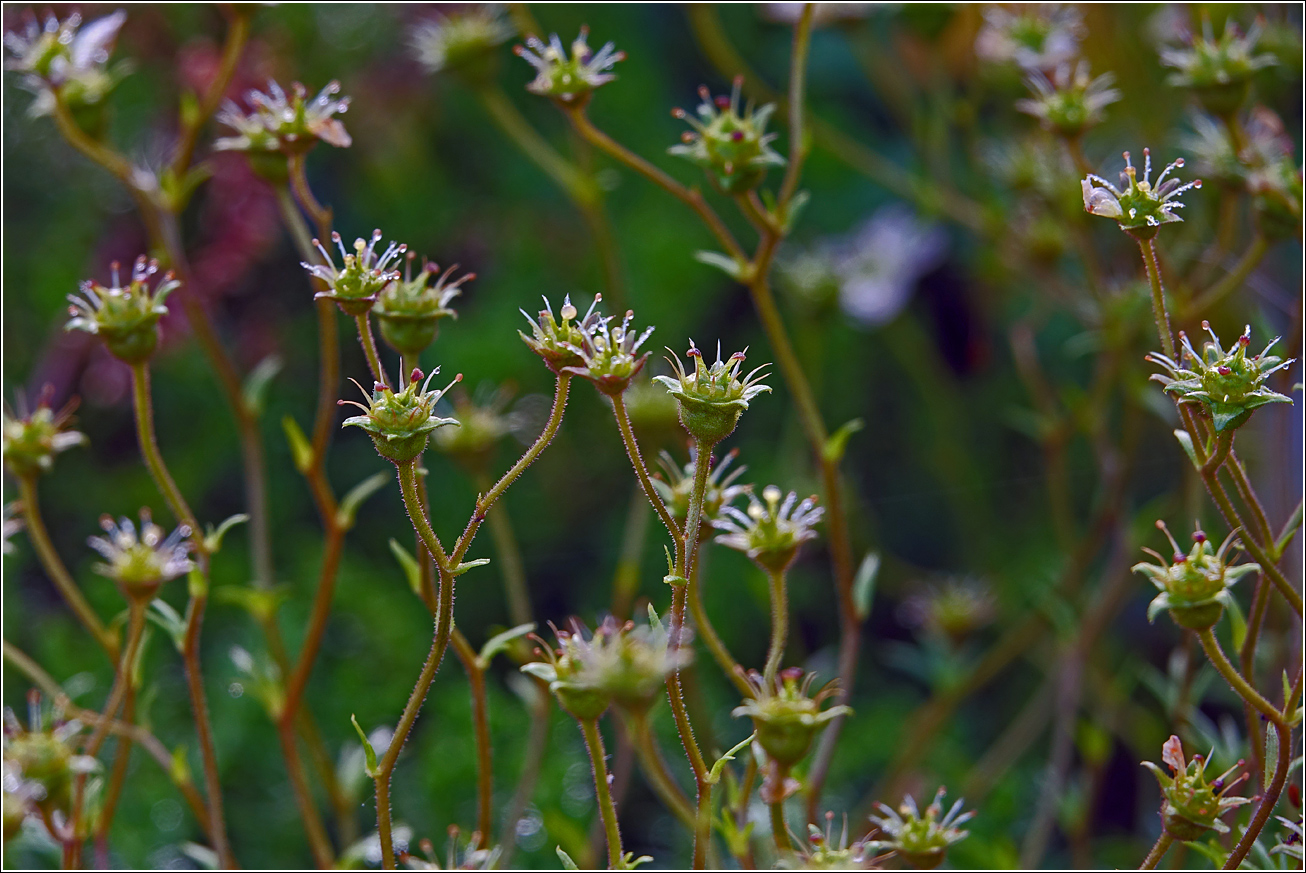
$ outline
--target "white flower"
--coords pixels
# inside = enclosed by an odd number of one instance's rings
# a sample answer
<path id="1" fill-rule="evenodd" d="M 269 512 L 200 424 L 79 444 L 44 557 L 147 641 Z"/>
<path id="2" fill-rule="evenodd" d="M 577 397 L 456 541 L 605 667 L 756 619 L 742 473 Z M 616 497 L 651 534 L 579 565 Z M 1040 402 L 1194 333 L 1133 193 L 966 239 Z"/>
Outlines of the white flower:
<path id="1" fill-rule="evenodd" d="M 845 239 L 836 242 L 831 248 L 833 272 L 838 282 L 841 306 L 852 319 L 863 325 L 871 327 L 888 323 L 903 309 L 919 279 L 941 262 L 947 246 L 946 234 L 940 227 L 920 221 L 906 206 L 894 205 L 882 208 Z"/>
<path id="2" fill-rule="evenodd" d="M 1055 4 L 1019 4 L 1011 9 L 993 6 L 984 9 L 985 24 L 976 39 L 976 55 L 985 60 L 998 63 L 1013 63 L 1027 70 L 1049 70 L 1072 60 L 1078 55 L 1078 44 L 1083 35 L 1082 13 L 1074 7 Z"/>

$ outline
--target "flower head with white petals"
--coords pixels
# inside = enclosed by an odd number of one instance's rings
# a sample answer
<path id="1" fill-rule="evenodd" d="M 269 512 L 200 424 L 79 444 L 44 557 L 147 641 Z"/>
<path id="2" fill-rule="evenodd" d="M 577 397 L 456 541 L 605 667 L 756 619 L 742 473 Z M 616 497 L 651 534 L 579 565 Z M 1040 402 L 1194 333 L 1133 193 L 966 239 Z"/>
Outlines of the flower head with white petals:
<path id="1" fill-rule="evenodd" d="M 214 144 L 215 149 L 258 153 L 281 152 L 287 154 L 304 153 L 320 140 L 339 148 L 349 147 L 352 141 L 342 122 L 334 116 L 347 112 L 350 97 L 337 97 L 341 87 L 339 81 L 331 81 L 311 100 L 307 99 L 308 92 L 302 84 L 294 82 L 288 95 L 276 81 L 269 81 L 267 93 L 251 89 L 246 95 L 249 111 L 244 111 L 235 102 L 227 101 L 217 116 L 218 121 L 234 129 L 238 135 L 218 139 Z"/>
<path id="2" fill-rule="evenodd" d="M 139 531 L 131 519 L 122 516 L 116 524 L 108 514 L 101 518 L 101 526 L 107 536 L 89 537 L 88 544 L 103 556 L 106 562 L 94 565 L 96 572 L 113 580 L 127 597 L 152 599 L 161 585 L 190 571 L 195 566 L 189 556 L 192 546 L 189 540 L 191 533 L 189 526 L 181 525 L 170 534 L 153 522 L 149 509 L 141 508 Z"/>
<path id="3" fill-rule="evenodd" d="M 407 250 L 406 244 L 391 243 L 379 256 L 374 249 L 384 235 L 377 228 L 369 240 L 355 239 L 353 255 L 346 251 L 339 233 L 333 231 L 332 238 L 342 256 L 342 266 L 337 268 L 331 255 L 318 239 L 313 240 L 314 245 L 322 256 L 324 263 L 319 265 L 300 264 L 311 274 L 326 283 L 329 290 L 316 293 L 314 299 L 332 299 L 347 314 L 353 316 L 365 315 L 371 310 L 381 292 L 391 283 L 401 278 L 401 272 L 392 269 Z"/>
<path id="4" fill-rule="evenodd" d="M 762 501 L 749 491 L 750 504 L 746 513 L 732 506 L 724 506 L 718 519 L 713 522 L 714 527 L 726 532 L 715 539 L 718 543 L 743 552 L 763 569 L 769 571 L 783 571 L 792 563 L 802 543 L 818 538 L 815 526 L 824 514 L 824 509 L 818 505 L 814 496 L 798 501 L 796 491 L 785 494 L 774 484 L 763 489 Z"/>
<path id="5" fill-rule="evenodd" d="M 1136 168 L 1132 165 L 1129 152 L 1124 152 L 1126 167 L 1121 176 L 1121 188 L 1092 173 L 1081 181 L 1084 207 L 1087 212 L 1115 220 L 1123 230 L 1140 240 L 1152 239 L 1162 224 L 1183 221 L 1174 211 L 1185 206 L 1177 198 L 1188 190 L 1200 188 L 1202 184 L 1200 179 L 1184 184 L 1174 177 L 1166 178 L 1174 171 L 1184 166 L 1184 159 L 1180 158 L 1167 165 L 1157 178 L 1154 186 L 1150 179 L 1151 171 L 1150 149 L 1144 148 L 1145 163 L 1143 179 L 1138 181 Z"/>
<path id="6" fill-rule="evenodd" d="M 552 34 L 547 44 L 535 36 L 528 36 L 524 45 L 515 46 L 514 52 L 533 66 L 537 72 L 536 78 L 526 86 L 533 93 L 553 99 L 566 106 L 583 106 L 589 99 L 593 90 L 617 78 L 609 70 L 626 56 L 624 52 L 615 50 L 614 42 L 605 43 L 596 53 L 587 44 L 588 28 L 582 26 L 578 36 L 572 43 L 569 54 L 557 34 Z"/>

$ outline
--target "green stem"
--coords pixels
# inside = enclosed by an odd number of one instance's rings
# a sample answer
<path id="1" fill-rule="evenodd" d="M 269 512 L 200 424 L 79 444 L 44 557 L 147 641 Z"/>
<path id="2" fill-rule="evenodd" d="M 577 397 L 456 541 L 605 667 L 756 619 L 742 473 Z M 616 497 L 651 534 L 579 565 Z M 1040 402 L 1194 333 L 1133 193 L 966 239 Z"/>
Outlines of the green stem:
<path id="1" fill-rule="evenodd" d="M 1273 725 L 1278 737 L 1278 756 L 1271 782 L 1262 796 L 1260 803 L 1247 828 L 1223 867 L 1224 870 L 1237 870 L 1257 839 L 1273 812 L 1283 790 L 1292 761 L 1292 729 L 1276 721 Z"/>
<path id="2" fill-rule="evenodd" d="M 745 697 L 751 697 L 755 692 L 744 677 L 742 667 L 729 651 L 717 632 L 704 607 L 701 575 L 696 566 L 688 595 L 689 607 L 699 635 L 723 673 Z"/>
<path id="3" fill-rule="evenodd" d="M 624 723 L 643 772 L 651 788 L 668 810 L 687 828 L 692 831 L 695 826 L 695 813 L 687 797 L 672 776 L 653 736 L 647 711 L 625 711 Z"/>
<path id="4" fill-rule="evenodd" d="M 806 71 L 815 3 L 805 3 L 794 32 L 789 81 L 789 159 L 777 202 L 781 208 L 788 204 L 796 191 L 807 149 L 804 139 L 804 114 Z"/>
<path id="5" fill-rule="evenodd" d="M 1228 470 L 1241 499 L 1246 506 L 1251 511 L 1256 528 L 1255 536 L 1264 547 L 1272 549 L 1275 547 L 1275 538 L 1265 510 L 1240 459 L 1232 450 L 1233 432 L 1230 432 L 1231 453 L 1223 467 Z M 1282 554 L 1275 550 L 1274 554 L 1277 557 Z"/>
<path id="6" fill-rule="evenodd" d="M 591 762 L 599 808 L 606 836 L 609 869 L 621 869 L 623 864 L 623 854 L 615 804 L 611 794 L 602 739 L 596 719 L 578 719 L 584 737 Z"/>
<path id="7" fill-rule="evenodd" d="M 784 569 L 767 571 L 770 590 L 771 612 L 771 639 L 764 671 L 765 687 L 772 688 L 785 650 L 788 630 L 788 614 L 786 573 Z"/>
<path id="8" fill-rule="evenodd" d="M 19 480 L 21 507 L 28 536 L 45 571 L 71 610 L 113 662 L 118 659 L 118 645 L 114 634 L 110 633 L 87 601 L 51 543 L 40 512 L 36 478 L 22 475 Z"/>
<path id="9" fill-rule="evenodd" d="M 233 77 L 249 36 L 249 19 L 252 12 L 241 7 L 229 7 L 229 24 L 217 73 L 210 82 L 194 116 L 182 124 L 172 163 L 172 169 L 179 182 L 189 168 L 201 129 L 206 121 L 213 115 L 224 96 Z"/>
<path id="10" fill-rule="evenodd" d="M 315 866 L 321 870 L 332 869 L 335 859 L 331 844 L 313 798 L 298 748 L 294 721 L 283 718 L 277 719 L 277 730 L 283 756 L 286 762 L 293 796 L 301 818 Z"/>
<path id="11" fill-rule="evenodd" d="M 1280 712 L 1242 677 L 1228 660 L 1212 630 L 1208 629 L 1198 632 L 1198 637 L 1205 652 L 1215 668 L 1225 679 L 1238 696 L 1256 708 L 1275 726 L 1284 726 L 1284 720 Z"/>
<path id="12" fill-rule="evenodd" d="M 355 317 L 360 341 L 370 370 L 375 380 L 384 386 L 389 384 L 380 360 L 370 321 L 370 316 L 366 313 Z M 400 374 L 403 379 L 407 379 L 407 374 Z"/>
<path id="13" fill-rule="evenodd" d="M 1139 869 L 1144 870 L 1155 869 L 1159 862 L 1173 842 L 1173 838 L 1167 831 L 1162 830 L 1161 834 L 1141 865 Z"/>
<path id="14" fill-rule="evenodd" d="M 641 558 L 643 554 L 650 512 L 650 507 L 644 496 L 642 486 L 638 486 L 632 493 L 622 538 L 618 561 L 614 574 L 612 614 L 619 622 L 630 618 L 632 603 L 639 587 Z"/>
<path id="15" fill-rule="evenodd" d="M 1173 360 L 1178 360 L 1172 331 L 1164 297 L 1164 293 L 1154 239 L 1138 240 L 1151 290 L 1153 314 L 1156 328 L 1166 356 Z"/>
<path id="16" fill-rule="evenodd" d="M 695 817 L 693 861 L 693 869 L 707 869 L 708 852 L 711 836 L 712 784 L 701 779 L 698 784 L 698 793 Z"/>
<path id="17" fill-rule="evenodd" d="M 150 385 L 150 375 L 148 362 L 132 366 L 135 417 L 139 445 L 143 459 L 160 492 L 180 523 L 188 527 L 194 546 L 201 554 L 202 562 L 206 564 L 203 548 L 203 533 L 194 515 L 167 468 L 158 446 L 154 425 Z"/>
<path id="18" fill-rule="evenodd" d="M 769 811 L 774 844 L 779 852 L 786 853 L 792 851 L 792 845 L 789 838 L 787 825 L 785 820 L 784 805 L 783 800 L 769 802 Z"/>
<path id="19" fill-rule="evenodd" d="M 1202 472 L 1202 478 L 1206 485 L 1209 493 L 1220 510 L 1230 528 L 1242 527 L 1245 535 L 1242 539 L 1243 546 L 1249 554 L 1261 567 L 1261 572 L 1268 576 L 1283 597 L 1287 600 L 1299 617 L 1303 615 L 1303 604 L 1301 595 L 1278 567 L 1272 558 L 1250 534 L 1220 481 L 1215 471 Z"/>

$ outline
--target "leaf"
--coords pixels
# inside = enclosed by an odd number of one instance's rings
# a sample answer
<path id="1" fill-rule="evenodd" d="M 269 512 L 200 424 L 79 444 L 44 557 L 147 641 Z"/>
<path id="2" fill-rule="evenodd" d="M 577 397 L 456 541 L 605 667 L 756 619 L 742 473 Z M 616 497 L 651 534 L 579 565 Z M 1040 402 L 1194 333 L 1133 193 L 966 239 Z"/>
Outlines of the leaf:
<path id="1" fill-rule="evenodd" d="M 463 562 L 457 565 L 453 570 L 451 575 L 455 577 L 461 576 L 470 570 L 482 566 L 487 565 L 491 563 L 490 559 L 478 559 L 467 562 Z"/>
<path id="2" fill-rule="evenodd" d="M 511 643 L 535 630 L 536 624 L 533 622 L 520 625 L 495 635 L 485 642 L 478 656 L 483 670 L 497 654 L 507 649 Z"/>
<path id="3" fill-rule="evenodd" d="M 579 868 L 569 855 L 560 846 L 556 846 L 555 851 L 560 860 L 563 865 L 563 869 L 568 870 L 579 870 Z"/>
<path id="4" fill-rule="evenodd" d="M 175 785 L 183 785 L 191 782 L 191 773 L 184 744 L 179 746 L 172 752 L 169 774 Z"/>
<path id="5" fill-rule="evenodd" d="M 262 589 L 239 585 L 225 585 L 214 589 L 213 596 L 215 601 L 236 605 L 244 609 L 253 617 L 261 622 L 271 618 L 282 603 L 288 599 L 289 593 L 284 586 Z"/>
<path id="6" fill-rule="evenodd" d="M 880 564 L 878 553 L 869 552 L 859 566 L 853 582 L 853 596 L 855 615 L 859 621 L 864 621 L 869 617 Z"/>
<path id="7" fill-rule="evenodd" d="M 1241 651 L 1248 629 L 1246 620 L 1235 598 L 1231 595 L 1222 600 L 1230 617 L 1233 649 Z"/>
<path id="8" fill-rule="evenodd" d="M 1285 524 L 1279 538 L 1274 547 L 1275 551 L 1275 557 L 1281 557 L 1286 551 L 1289 544 L 1303 523 L 1303 504 L 1300 500 L 1291 517 Z"/>
<path id="9" fill-rule="evenodd" d="M 351 722 L 357 733 L 362 743 L 364 750 L 366 762 L 365 771 L 369 777 L 376 777 L 378 770 L 378 765 L 376 753 L 368 737 L 357 721 L 355 716 L 351 713 Z"/>
<path id="10" fill-rule="evenodd" d="M 273 379 L 283 369 L 283 362 L 279 355 L 271 354 L 261 360 L 246 377 L 242 389 L 242 398 L 245 406 L 255 418 L 261 417 L 264 411 L 268 387 Z"/>
<path id="11" fill-rule="evenodd" d="M 220 550 L 224 536 L 232 527 L 249 521 L 249 515 L 242 513 L 232 515 L 222 521 L 216 529 L 209 525 L 207 533 L 204 538 L 204 548 L 211 555 L 216 553 Z"/>
<path id="12" fill-rule="evenodd" d="M 385 485 L 390 479 L 390 473 L 382 471 L 375 474 L 362 481 L 348 492 L 339 504 L 337 511 L 337 522 L 345 531 L 353 527 L 358 509 L 365 500 Z"/>
<path id="13" fill-rule="evenodd" d="M 660 631 L 664 629 L 660 619 L 650 600 L 647 606 L 649 624 L 651 629 L 655 629 Z"/>
<path id="14" fill-rule="evenodd" d="M 838 464 L 844 455 L 849 438 L 855 433 L 863 429 L 865 425 L 863 419 L 855 418 L 843 424 L 832 434 L 828 437 L 823 448 L 823 456 L 832 463 Z"/>
<path id="15" fill-rule="evenodd" d="M 709 251 L 697 251 L 693 257 L 701 263 L 719 269 L 734 280 L 742 282 L 744 273 L 744 265 L 734 258 L 720 253 Z"/>
<path id="16" fill-rule="evenodd" d="M 1263 769 L 1263 791 L 1267 791 L 1273 778 L 1273 770 L 1277 768 L 1267 765 L 1272 761 L 1277 762 L 1280 750 L 1279 733 L 1277 729 L 1266 729 L 1265 734 L 1265 751 L 1262 761 L 1265 765 Z"/>
<path id="17" fill-rule="evenodd" d="M 185 646 L 186 622 L 176 609 L 164 600 L 157 598 L 150 603 L 151 610 L 147 612 L 147 618 L 165 631 L 171 638 L 178 652 L 182 652 Z"/>
<path id="18" fill-rule="evenodd" d="M 751 744 L 756 736 L 756 731 L 744 740 L 737 744 L 719 758 L 713 765 L 706 780 L 711 784 L 717 784 L 721 777 L 721 772 L 727 762 L 734 760 L 734 756 L 740 751 Z"/>
<path id="19" fill-rule="evenodd" d="M 282 426 L 291 450 L 293 463 L 300 473 L 305 473 L 311 465 L 313 460 L 313 450 L 303 431 L 292 416 L 287 415 L 282 418 Z"/>
<path id="20" fill-rule="evenodd" d="M 206 597 L 208 593 L 209 584 L 207 576 L 201 569 L 199 565 L 195 565 L 187 574 L 187 583 L 188 595 L 193 599 Z"/>
<path id="21" fill-rule="evenodd" d="M 1196 468 L 1200 469 L 1201 465 L 1197 457 L 1192 437 L 1183 429 L 1176 429 L 1173 434 L 1179 442 L 1185 453 Z"/>
<path id="22" fill-rule="evenodd" d="M 779 219 L 783 231 L 786 236 L 790 233 L 797 220 L 810 200 L 810 192 L 803 190 L 794 194 Z"/>
<path id="23" fill-rule="evenodd" d="M 403 570 L 410 588 L 415 595 L 421 596 L 421 588 L 420 567 L 416 559 L 396 539 L 392 538 L 388 541 L 390 549 Z"/>

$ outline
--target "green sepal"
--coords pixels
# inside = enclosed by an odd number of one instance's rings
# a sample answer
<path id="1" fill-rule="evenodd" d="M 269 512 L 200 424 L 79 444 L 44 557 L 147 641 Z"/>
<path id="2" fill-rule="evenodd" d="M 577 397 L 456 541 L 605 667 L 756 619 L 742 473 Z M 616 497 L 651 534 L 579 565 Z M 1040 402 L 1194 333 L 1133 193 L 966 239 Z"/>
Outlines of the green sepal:
<path id="1" fill-rule="evenodd" d="M 491 559 L 477 559 L 472 561 L 459 563 L 453 570 L 451 575 L 455 577 L 461 576 L 468 571 L 477 567 L 487 565 L 491 563 Z"/>
<path id="2" fill-rule="evenodd" d="M 378 772 L 378 763 L 376 753 L 369 739 L 357 721 L 355 716 L 351 713 L 351 722 L 360 739 L 363 746 L 366 760 L 365 771 L 369 777 L 375 778 Z"/>
<path id="3" fill-rule="evenodd" d="M 1202 466 L 1197 457 L 1194 444 L 1191 436 L 1185 429 L 1176 429 L 1173 433 L 1176 438 L 1179 442 L 1185 453 L 1196 468 L 1200 469 Z"/>
<path id="4" fill-rule="evenodd" d="M 859 566 L 853 582 L 853 597 L 855 613 L 858 620 L 864 622 L 869 616 L 881 561 L 877 552 L 868 552 Z"/>
<path id="5" fill-rule="evenodd" d="M 147 613 L 147 618 L 165 631 L 171 638 L 178 652 L 182 652 L 185 646 L 186 624 L 182 616 L 169 603 L 157 597 L 150 604 L 151 609 Z"/>
<path id="6" fill-rule="evenodd" d="M 720 270 L 736 281 L 743 282 L 746 266 L 735 258 L 717 252 L 707 251 L 698 251 L 693 254 L 696 261 Z"/>
<path id="7" fill-rule="evenodd" d="M 823 457 L 831 463 L 836 464 L 840 462 L 844 455 L 848 441 L 853 434 L 863 429 L 865 425 L 863 419 L 855 418 L 843 424 L 832 434 L 828 437 L 822 449 Z"/>

